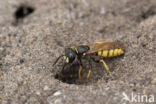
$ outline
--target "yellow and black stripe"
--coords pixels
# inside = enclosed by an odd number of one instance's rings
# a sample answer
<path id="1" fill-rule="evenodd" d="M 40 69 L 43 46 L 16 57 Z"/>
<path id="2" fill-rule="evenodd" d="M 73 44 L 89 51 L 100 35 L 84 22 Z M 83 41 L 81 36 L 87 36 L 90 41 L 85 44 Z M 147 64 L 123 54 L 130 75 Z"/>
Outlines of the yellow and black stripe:
<path id="1" fill-rule="evenodd" d="M 125 53 L 124 52 L 121 48 L 120 48 L 121 49 L 117 49 L 103 50 L 99 50 L 97 54 L 99 56 L 106 57 L 104 58 L 111 57 L 119 56 Z"/>

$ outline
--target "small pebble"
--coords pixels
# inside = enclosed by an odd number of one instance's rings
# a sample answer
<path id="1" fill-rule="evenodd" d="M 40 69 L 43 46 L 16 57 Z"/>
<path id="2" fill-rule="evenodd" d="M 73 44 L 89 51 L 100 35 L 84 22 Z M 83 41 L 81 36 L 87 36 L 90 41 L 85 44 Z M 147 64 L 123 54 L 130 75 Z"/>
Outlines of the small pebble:
<path id="1" fill-rule="evenodd" d="M 101 9 L 100 13 L 103 14 L 105 14 L 106 13 L 105 8 L 101 8 Z"/>
<path id="2" fill-rule="evenodd" d="M 84 22 L 80 22 L 80 26 L 83 26 L 84 24 Z"/>
<path id="3" fill-rule="evenodd" d="M 34 93 L 36 91 L 32 89 L 31 92 Z"/>
<path id="4" fill-rule="evenodd" d="M 45 91 L 50 90 L 50 88 L 46 85 L 44 88 Z"/>
<path id="5" fill-rule="evenodd" d="M 58 91 L 54 93 L 53 96 L 58 96 L 62 94 L 60 93 L 62 92 Z"/>
<path id="6" fill-rule="evenodd" d="M 23 62 L 24 64 L 24 59 L 22 57 L 20 60 L 21 65 Z"/>
<path id="7" fill-rule="evenodd" d="M 8 57 L 8 61 L 12 61 L 12 58 Z"/>
<path id="8" fill-rule="evenodd" d="M 40 92 L 38 91 L 35 93 L 38 95 L 40 95 Z"/>
<path id="9" fill-rule="evenodd" d="M 3 51 L 5 49 L 2 47 L 0 47 L 0 51 Z"/>
<path id="10" fill-rule="evenodd" d="M 151 82 L 153 85 L 156 85 L 156 77 L 154 78 L 153 79 Z"/>

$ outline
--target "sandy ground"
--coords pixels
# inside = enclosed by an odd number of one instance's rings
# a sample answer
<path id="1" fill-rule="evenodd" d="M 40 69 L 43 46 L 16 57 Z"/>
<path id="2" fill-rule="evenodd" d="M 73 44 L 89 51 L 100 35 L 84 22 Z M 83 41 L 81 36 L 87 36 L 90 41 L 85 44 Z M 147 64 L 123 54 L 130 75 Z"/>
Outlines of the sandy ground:
<path id="1" fill-rule="evenodd" d="M 0 0 L 0 104 L 138 104 L 139 101 L 143 104 L 149 103 L 151 95 L 155 97 L 153 104 L 156 104 L 156 0 L 76 0 Z M 72 65 L 67 67 L 62 71 L 63 60 L 59 61 L 56 66 L 52 66 L 56 58 L 64 52 L 64 48 L 79 43 L 92 43 L 98 41 L 116 41 L 121 43 L 125 51 L 125 55 L 121 57 L 110 59 L 105 59 L 112 72 L 113 78 L 108 75 L 101 64 L 92 63 L 93 67 L 90 80 L 86 84 L 86 75 L 88 71 L 88 66 L 86 61 L 83 61 L 85 67 L 82 73 L 83 78 L 79 82 L 77 73 L 78 69 L 78 66 L 76 62 Z M 14 11 L 21 5 L 28 5 L 34 8 L 34 12 L 19 22 L 15 25 Z M 141 95 L 145 95 L 149 98 L 145 101 L 138 100 Z M 133 94 L 137 95 L 137 100 L 133 102 L 131 98 L 133 92 Z M 122 100 L 125 94 L 129 97 L 130 101 Z"/>

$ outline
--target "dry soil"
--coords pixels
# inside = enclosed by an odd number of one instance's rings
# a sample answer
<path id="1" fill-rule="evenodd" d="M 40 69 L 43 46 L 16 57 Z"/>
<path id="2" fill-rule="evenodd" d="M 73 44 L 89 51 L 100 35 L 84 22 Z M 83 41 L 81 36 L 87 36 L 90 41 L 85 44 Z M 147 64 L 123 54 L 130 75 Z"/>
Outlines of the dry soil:
<path id="1" fill-rule="evenodd" d="M 156 0 L 0 0 L 0 104 L 138 104 L 139 100 L 133 102 L 122 100 L 126 94 L 130 99 L 132 93 L 138 96 L 144 95 L 148 95 L 148 101 L 141 102 L 142 104 L 149 103 L 150 96 L 154 96 L 156 104 Z M 72 65 L 68 65 L 65 70 L 61 70 L 64 62 L 62 59 L 54 66 L 52 65 L 58 56 L 64 53 L 64 48 L 80 43 L 89 44 L 98 41 L 107 41 L 118 42 L 122 45 L 125 52 L 124 56 L 111 59 L 105 59 L 112 73 L 113 79 L 108 75 L 102 65 L 97 63 L 92 63 L 93 67 L 90 79 L 86 83 L 86 75 L 88 71 L 88 63 L 83 59 L 84 66 L 82 74 L 82 80 L 78 80 L 78 65 L 76 61 Z M 24 6 L 28 6 L 34 9 L 33 12 L 24 18 L 19 17 L 16 21 L 14 14 L 21 5 Z"/>

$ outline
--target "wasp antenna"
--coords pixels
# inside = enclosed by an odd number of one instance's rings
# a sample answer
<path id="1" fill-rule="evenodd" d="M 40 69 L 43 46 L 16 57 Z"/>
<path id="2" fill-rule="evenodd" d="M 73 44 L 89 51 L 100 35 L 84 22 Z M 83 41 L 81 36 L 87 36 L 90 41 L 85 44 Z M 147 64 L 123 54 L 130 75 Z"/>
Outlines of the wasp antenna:
<path id="1" fill-rule="evenodd" d="M 60 58 L 64 56 L 65 55 L 60 55 L 56 60 L 53 65 L 53 66 L 57 63 Z"/>

